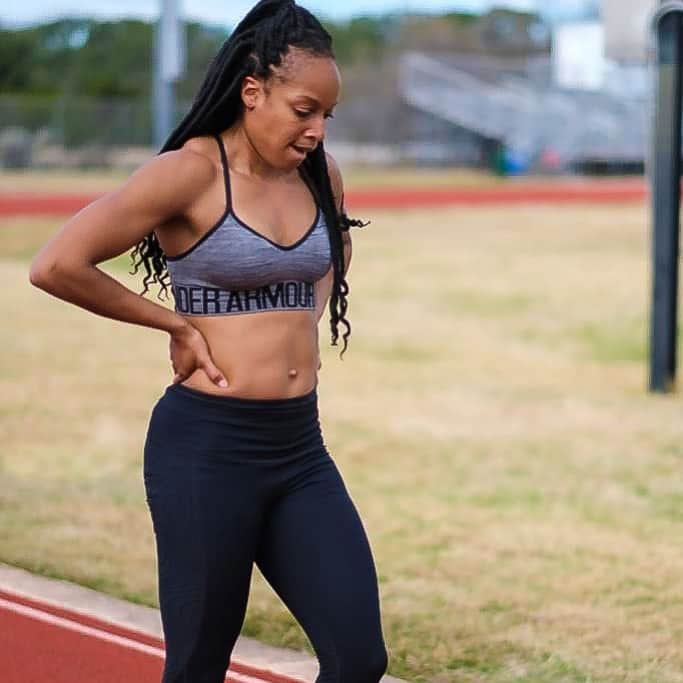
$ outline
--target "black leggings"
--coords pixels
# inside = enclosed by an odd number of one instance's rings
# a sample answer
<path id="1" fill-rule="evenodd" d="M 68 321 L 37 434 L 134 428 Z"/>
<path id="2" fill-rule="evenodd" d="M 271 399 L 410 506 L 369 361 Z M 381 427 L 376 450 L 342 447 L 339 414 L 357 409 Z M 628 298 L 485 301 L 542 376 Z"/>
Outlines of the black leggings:
<path id="1" fill-rule="evenodd" d="M 222 683 L 245 616 L 253 561 L 307 634 L 320 663 L 320 671 L 315 683 L 378 683 L 388 665 L 382 632 L 376 571 L 365 530 L 343 480 L 321 437 L 316 388 L 306 395 L 281 399 L 254 399 L 212 395 L 178 384 L 168 386 L 152 410 L 144 450 L 144 483 L 156 539 L 159 599 L 166 651 L 162 683 Z"/>

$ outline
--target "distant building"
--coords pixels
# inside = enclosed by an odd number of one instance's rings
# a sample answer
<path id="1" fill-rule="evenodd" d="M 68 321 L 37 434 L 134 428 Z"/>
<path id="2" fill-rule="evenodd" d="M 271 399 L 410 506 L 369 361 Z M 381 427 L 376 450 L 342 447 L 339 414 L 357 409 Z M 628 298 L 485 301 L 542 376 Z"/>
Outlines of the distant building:
<path id="1" fill-rule="evenodd" d="M 604 87 L 607 70 L 605 55 L 605 31 L 602 23 L 598 21 L 584 21 L 561 23 L 553 30 L 552 55 L 554 83 L 561 88 L 597 91 Z"/>
<path id="2" fill-rule="evenodd" d="M 549 28 L 537 14 L 519 12 L 503 9 L 494 9 L 481 17 L 474 30 L 478 34 L 481 51 L 491 55 L 504 56 L 525 57 L 548 53 L 550 48 L 551 36 Z"/>
<path id="3" fill-rule="evenodd" d="M 419 50 L 428 49 L 432 52 L 450 52 L 455 51 L 465 54 L 491 55 L 505 57 L 519 57 L 550 53 L 551 39 L 550 28 L 537 14 L 503 9 L 495 9 L 482 15 L 448 14 L 440 16 L 408 15 L 401 17 L 400 23 L 392 31 L 392 41 L 396 47 L 402 50 Z"/>
<path id="4" fill-rule="evenodd" d="M 660 0 L 601 0 L 600 14 L 605 30 L 605 56 L 622 64 L 644 64 L 647 60 L 653 45 L 651 38 L 650 21 Z"/>
<path id="5" fill-rule="evenodd" d="M 395 162 L 400 160 L 449 165 L 469 165 L 544 171 L 593 169 L 602 171 L 639 172 L 643 169 L 648 133 L 648 74 L 644 58 L 618 62 L 604 54 L 610 31 L 599 21 L 558 22 L 548 26 L 536 14 L 496 9 L 480 17 L 407 17 L 394 31 L 396 51 L 384 66 L 366 72 L 367 83 L 341 106 L 339 122 L 330 128 L 333 138 L 367 146 L 367 153 Z"/>
<path id="6" fill-rule="evenodd" d="M 619 97 L 648 97 L 648 79 L 647 62 L 651 54 L 652 45 L 650 39 L 649 22 L 655 11 L 656 0 L 602 0 L 600 17 L 595 20 L 558 23 L 553 29 L 552 50 L 554 81 L 559 88 L 600 91 Z"/>

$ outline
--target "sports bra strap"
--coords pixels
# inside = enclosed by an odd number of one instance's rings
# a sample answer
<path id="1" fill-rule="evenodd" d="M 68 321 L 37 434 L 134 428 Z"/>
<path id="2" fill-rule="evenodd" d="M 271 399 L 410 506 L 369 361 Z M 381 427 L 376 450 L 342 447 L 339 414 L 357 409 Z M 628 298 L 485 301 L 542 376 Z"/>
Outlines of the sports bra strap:
<path id="1" fill-rule="evenodd" d="M 220 150 L 221 159 L 223 170 L 225 188 L 226 202 L 226 210 L 232 207 L 232 201 L 231 188 L 227 156 L 222 139 L 220 135 L 213 133 Z M 307 185 L 318 205 L 322 206 L 317 189 L 309 174 L 307 169 L 302 164 L 298 168 L 299 174 Z"/>
<path id="2" fill-rule="evenodd" d="M 223 170 L 226 202 L 226 211 L 232 207 L 231 187 L 230 182 L 228 162 L 226 153 L 222 139 L 220 135 L 213 133 L 214 137 L 216 140 L 220 150 L 221 160 Z"/>

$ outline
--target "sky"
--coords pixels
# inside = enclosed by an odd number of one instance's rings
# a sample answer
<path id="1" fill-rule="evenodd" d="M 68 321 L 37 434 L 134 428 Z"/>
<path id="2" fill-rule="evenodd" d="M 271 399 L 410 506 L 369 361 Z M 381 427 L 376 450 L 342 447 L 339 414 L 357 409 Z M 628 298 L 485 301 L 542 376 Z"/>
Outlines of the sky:
<path id="1" fill-rule="evenodd" d="M 555 16 L 571 16 L 588 4 L 591 0 L 299 0 L 300 3 L 319 17 L 342 20 L 355 16 L 402 10 L 434 12 L 463 10 L 476 12 L 485 10 L 493 6 L 504 6 L 522 9 L 542 9 Z M 0 5 L 0 25 L 16 27 L 38 23 L 64 16 L 91 16 L 101 18 L 113 18 L 125 16 L 151 19 L 158 16 L 160 0 L 57 0 L 4 0 Z M 185 17 L 228 27 L 235 25 L 247 12 L 257 0 L 179 0 Z"/>

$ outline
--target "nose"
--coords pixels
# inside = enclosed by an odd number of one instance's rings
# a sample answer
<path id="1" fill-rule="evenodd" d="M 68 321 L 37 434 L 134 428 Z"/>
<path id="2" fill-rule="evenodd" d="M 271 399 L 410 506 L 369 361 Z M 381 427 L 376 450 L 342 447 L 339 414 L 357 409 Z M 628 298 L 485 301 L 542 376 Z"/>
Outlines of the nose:
<path id="1" fill-rule="evenodd" d="M 309 138 L 311 143 L 317 145 L 324 140 L 325 136 L 325 121 L 323 117 L 316 117 L 311 126 L 307 132 L 307 138 Z"/>

